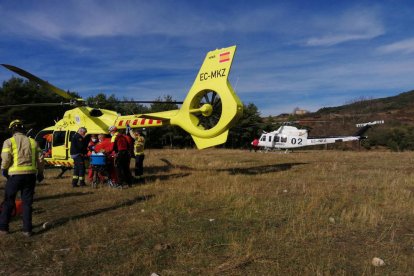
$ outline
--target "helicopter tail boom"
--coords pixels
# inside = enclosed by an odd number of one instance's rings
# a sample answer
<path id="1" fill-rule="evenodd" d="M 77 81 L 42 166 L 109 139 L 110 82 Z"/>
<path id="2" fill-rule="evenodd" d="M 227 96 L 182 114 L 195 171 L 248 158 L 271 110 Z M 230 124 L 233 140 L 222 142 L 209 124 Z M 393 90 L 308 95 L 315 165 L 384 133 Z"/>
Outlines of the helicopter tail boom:
<path id="1" fill-rule="evenodd" d="M 196 144 L 197 148 L 201 149 L 225 143 L 227 139 L 229 129 L 241 116 L 243 112 L 243 105 L 229 83 L 228 78 L 236 48 L 236 46 L 220 49 L 208 52 L 197 76 L 180 109 L 176 110 L 146 114 L 137 116 L 122 116 L 118 118 L 117 125 L 122 128 L 126 126 L 126 121 L 131 121 L 138 118 L 146 118 L 160 121 L 160 125 L 170 124 L 179 126 L 190 134 Z"/>
<path id="2" fill-rule="evenodd" d="M 224 143 L 227 139 L 229 129 L 243 113 L 243 106 L 240 100 L 232 88 L 228 79 L 232 63 L 236 49 L 236 46 L 226 48 L 220 49 L 208 52 L 197 76 L 181 108 L 176 115 L 170 119 L 170 123 L 179 126 L 191 134 L 198 148 L 201 149 Z"/>

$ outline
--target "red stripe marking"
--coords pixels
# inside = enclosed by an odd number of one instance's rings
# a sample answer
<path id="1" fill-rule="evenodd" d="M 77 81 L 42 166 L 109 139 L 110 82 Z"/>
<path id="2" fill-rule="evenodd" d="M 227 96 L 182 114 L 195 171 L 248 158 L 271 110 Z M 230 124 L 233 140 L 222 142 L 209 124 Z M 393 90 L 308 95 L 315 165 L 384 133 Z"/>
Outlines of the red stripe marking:
<path id="1" fill-rule="evenodd" d="M 118 124 L 118 126 L 121 126 L 123 122 L 123 120 L 121 120 Z"/>
<path id="2" fill-rule="evenodd" d="M 222 53 L 218 56 L 220 56 L 220 60 L 219 61 L 220 63 L 229 61 L 230 59 L 230 52 L 224 52 L 226 53 Z"/>
<path id="3" fill-rule="evenodd" d="M 145 124 L 146 119 L 145 118 L 141 120 L 141 125 Z"/>
<path id="4" fill-rule="evenodd" d="M 157 120 L 157 124 L 161 124 L 161 120 Z"/>
<path id="5" fill-rule="evenodd" d="M 132 120 L 127 120 L 126 123 L 126 125 L 130 125 L 130 121 Z"/>
<path id="6" fill-rule="evenodd" d="M 138 121 L 138 119 L 136 119 L 134 120 L 132 125 L 136 125 Z"/>
<path id="7" fill-rule="evenodd" d="M 152 124 L 153 123 L 153 119 L 150 119 L 149 122 L 149 124 Z"/>

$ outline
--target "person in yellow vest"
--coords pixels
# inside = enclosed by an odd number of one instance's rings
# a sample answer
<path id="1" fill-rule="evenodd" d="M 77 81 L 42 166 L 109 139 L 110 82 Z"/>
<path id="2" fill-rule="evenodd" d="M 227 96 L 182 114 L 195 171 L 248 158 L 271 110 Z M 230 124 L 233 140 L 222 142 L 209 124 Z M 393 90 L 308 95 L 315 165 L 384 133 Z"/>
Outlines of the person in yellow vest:
<path id="1" fill-rule="evenodd" d="M 134 146 L 135 166 L 135 177 L 140 181 L 144 181 L 143 174 L 143 163 L 145 156 L 144 151 L 145 143 L 145 139 L 141 134 L 141 132 L 137 129 L 131 129 L 130 132 L 131 137 L 135 140 L 134 142 Z"/>
<path id="2" fill-rule="evenodd" d="M 5 190 L 5 199 L 3 209 L 0 216 L 0 234 L 9 234 L 9 223 L 12 212 L 14 208 L 16 195 L 20 190 L 23 204 L 23 234 L 29 238 L 32 234 L 32 206 L 36 180 L 40 182 L 44 179 L 43 172 L 43 163 L 41 157 L 41 150 L 34 139 L 27 137 L 24 133 L 24 126 L 20 120 L 15 120 L 10 123 L 9 128 L 13 134 L 12 137 L 4 141 L 1 154 L 2 161 L 1 163 L 2 175 L 7 178 Z"/>

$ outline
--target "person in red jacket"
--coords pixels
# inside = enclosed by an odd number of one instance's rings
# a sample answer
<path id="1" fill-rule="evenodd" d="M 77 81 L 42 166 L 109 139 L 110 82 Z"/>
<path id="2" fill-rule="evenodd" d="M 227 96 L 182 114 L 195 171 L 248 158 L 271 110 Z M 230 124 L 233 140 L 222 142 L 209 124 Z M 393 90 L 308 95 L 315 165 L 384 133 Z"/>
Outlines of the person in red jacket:
<path id="1" fill-rule="evenodd" d="M 252 149 L 256 152 L 259 148 L 259 141 L 256 137 L 251 143 L 252 147 Z"/>
<path id="2" fill-rule="evenodd" d="M 111 141 L 113 144 L 113 150 L 115 154 L 115 165 L 118 175 L 119 181 L 119 185 L 123 185 L 124 181 L 128 186 L 132 186 L 132 177 L 130 169 L 130 152 L 129 154 L 130 147 L 127 139 L 124 134 L 119 133 L 115 126 L 110 126 L 109 131 L 112 137 Z"/>
<path id="3" fill-rule="evenodd" d="M 92 134 L 89 142 L 87 147 L 88 153 L 87 151 L 87 156 L 90 157 L 94 152 L 96 144 L 99 142 L 97 136 L 98 135 Z M 89 164 L 88 173 L 88 178 L 89 182 L 92 182 L 93 174 L 92 166 L 90 165 Z"/>
<path id="4" fill-rule="evenodd" d="M 99 142 L 98 143 L 95 147 L 95 152 L 105 154 L 107 157 L 108 171 L 110 183 L 111 186 L 117 186 L 118 184 L 118 178 L 116 169 L 114 165 L 114 161 L 113 144 L 111 141 L 111 138 L 106 138 L 106 134 L 99 134 L 98 137 Z"/>

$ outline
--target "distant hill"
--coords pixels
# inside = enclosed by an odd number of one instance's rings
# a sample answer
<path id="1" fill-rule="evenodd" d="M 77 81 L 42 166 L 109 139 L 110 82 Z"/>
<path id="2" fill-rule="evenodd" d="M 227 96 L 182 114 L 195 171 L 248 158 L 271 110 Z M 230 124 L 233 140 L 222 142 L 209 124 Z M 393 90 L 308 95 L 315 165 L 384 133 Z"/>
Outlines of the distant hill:
<path id="1" fill-rule="evenodd" d="M 384 120 L 386 124 L 373 127 L 367 134 L 369 139 L 363 143 L 366 148 L 388 148 L 395 151 L 414 150 L 414 90 L 393 96 L 384 98 L 370 99 L 363 98 L 355 100 L 348 104 L 335 107 L 326 107 L 322 108 L 316 112 L 298 116 L 289 116 L 289 120 L 297 120 L 301 121 L 301 125 L 306 126 L 311 128 L 311 134 L 319 136 L 330 135 L 346 135 L 355 133 L 357 129 L 354 124 L 380 120 Z M 277 121 L 287 119 L 286 115 L 273 117 Z"/>
<path id="2" fill-rule="evenodd" d="M 318 114 L 336 113 L 347 114 L 352 113 L 357 111 L 360 114 L 380 113 L 384 112 L 397 111 L 402 111 L 406 112 L 406 109 L 414 106 L 414 90 L 402 93 L 398 95 L 384 98 L 371 99 L 367 99 L 363 98 L 355 100 L 352 103 L 336 107 L 326 107 L 321 109 L 316 112 Z"/>

